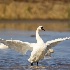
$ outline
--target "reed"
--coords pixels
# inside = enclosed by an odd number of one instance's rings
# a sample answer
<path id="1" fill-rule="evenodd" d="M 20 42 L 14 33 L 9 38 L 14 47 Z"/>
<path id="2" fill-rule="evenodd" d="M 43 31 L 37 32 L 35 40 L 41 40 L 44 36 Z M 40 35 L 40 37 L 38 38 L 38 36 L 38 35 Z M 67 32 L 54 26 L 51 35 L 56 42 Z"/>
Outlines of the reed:
<path id="1" fill-rule="evenodd" d="M 17 1 L 11 1 L 8 3 L 0 3 L 0 19 L 69 19 L 69 14 L 68 16 L 69 12 L 68 10 L 70 9 L 68 7 L 70 6 L 70 2 L 66 2 L 58 1 L 54 0 L 56 1 L 52 0 L 49 1 L 47 0 L 43 2 L 40 2 L 40 0 L 38 2 L 31 2 L 32 1 L 34 0 L 31 0 L 30 3 L 28 0 L 27 0 L 28 2 L 25 2 L 25 0 L 21 1 L 17 0 L 19 1 L 15 0 Z M 42 1 L 44 0 L 41 0 Z"/>

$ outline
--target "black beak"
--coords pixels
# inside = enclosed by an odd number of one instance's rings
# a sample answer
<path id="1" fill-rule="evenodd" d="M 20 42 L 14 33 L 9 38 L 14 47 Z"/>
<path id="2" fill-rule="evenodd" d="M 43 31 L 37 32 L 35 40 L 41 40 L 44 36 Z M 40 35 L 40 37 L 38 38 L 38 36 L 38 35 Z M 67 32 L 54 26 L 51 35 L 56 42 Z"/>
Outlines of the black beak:
<path id="1" fill-rule="evenodd" d="M 41 29 L 44 31 L 46 30 L 42 27 Z"/>

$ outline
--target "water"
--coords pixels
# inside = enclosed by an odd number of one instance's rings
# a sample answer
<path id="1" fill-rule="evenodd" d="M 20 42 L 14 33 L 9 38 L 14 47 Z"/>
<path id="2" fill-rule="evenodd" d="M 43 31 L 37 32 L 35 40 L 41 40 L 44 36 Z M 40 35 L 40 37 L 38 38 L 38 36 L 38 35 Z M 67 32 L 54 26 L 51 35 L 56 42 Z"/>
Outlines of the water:
<path id="1" fill-rule="evenodd" d="M 29 62 L 26 60 L 28 59 L 30 55 L 30 51 L 28 51 L 26 55 L 23 56 L 23 55 L 13 50 L 9 49 L 4 50 L 0 50 L 0 70 L 69 70 L 70 68 L 70 40 L 66 40 L 68 41 L 65 41 L 61 43 L 55 47 L 52 48 L 55 50 L 55 53 L 52 54 L 52 58 L 48 59 L 47 58 L 46 56 L 45 59 L 39 62 L 39 66 L 37 67 L 35 63 L 34 65 L 35 66 L 31 67 Z M 21 40 L 25 42 L 27 41 L 30 42 L 36 42 L 35 36 L 35 32 L 33 31 L 13 31 L 9 30 L 11 31 L 5 30 L 4 31 L 0 31 L 0 38 L 7 39 L 11 39 L 11 37 L 14 41 L 16 39 L 17 40 Z M 44 41 L 45 42 L 49 40 L 51 40 L 57 38 L 69 37 L 70 36 L 70 32 L 55 32 L 49 31 L 51 32 L 48 31 L 44 31 L 46 32 L 40 32 L 40 34 L 42 38 Z"/>

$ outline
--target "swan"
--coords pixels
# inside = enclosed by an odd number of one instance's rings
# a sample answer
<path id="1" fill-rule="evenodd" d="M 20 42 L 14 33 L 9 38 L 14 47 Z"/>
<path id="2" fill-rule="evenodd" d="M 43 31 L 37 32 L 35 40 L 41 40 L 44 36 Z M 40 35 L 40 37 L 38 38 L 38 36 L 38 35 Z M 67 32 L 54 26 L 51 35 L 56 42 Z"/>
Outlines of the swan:
<path id="1" fill-rule="evenodd" d="M 6 44 L 0 43 L 0 49 L 7 49 L 9 47 L 5 45 Z"/>
<path id="2" fill-rule="evenodd" d="M 19 52 L 23 54 L 23 55 L 27 53 L 26 52 L 29 50 L 32 51 L 30 56 L 28 60 L 31 64 L 32 67 L 33 65 L 33 63 L 37 63 L 37 67 L 38 65 L 39 60 L 41 60 L 46 56 L 50 56 L 52 52 L 53 54 L 54 50 L 51 48 L 53 47 L 60 43 L 61 42 L 65 40 L 69 40 L 70 38 L 70 37 L 60 38 L 49 41 L 48 40 L 45 44 L 44 42 L 40 36 L 39 33 L 39 31 L 43 30 L 44 31 L 46 30 L 42 27 L 44 26 L 39 26 L 36 30 L 36 39 L 37 43 L 33 43 L 25 42 L 18 40 L 8 40 L 0 39 L 0 43 L 4 43 L 3 44 L 4 47 L 5 44 L 5 48 L 3 47 L 3 49 L 5 49 L 9 49 L 7 48 L 12 49 Z M 2 47 L 1 44 L 0 47 Z M 7 46 L 7 47 L 6 48 L 6 46 Z"/>

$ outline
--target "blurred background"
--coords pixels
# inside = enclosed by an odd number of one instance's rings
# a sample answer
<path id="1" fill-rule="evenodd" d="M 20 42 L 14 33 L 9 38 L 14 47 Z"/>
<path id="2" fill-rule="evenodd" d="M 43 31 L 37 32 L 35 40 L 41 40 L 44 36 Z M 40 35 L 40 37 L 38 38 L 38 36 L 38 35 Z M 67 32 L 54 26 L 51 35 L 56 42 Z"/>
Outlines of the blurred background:
<path id="1" fill-rule="evenodd" d="M 39 25 L 43 25 L 44 26 L 46 30 L 51 31 L 70 31 L 70 0 L 0 0 L 0 30 L 10 30 L 8 29 L 13 30 L 29 30 L 33 31 L 31 30 L 36 30 L 36 29 Z"/>

